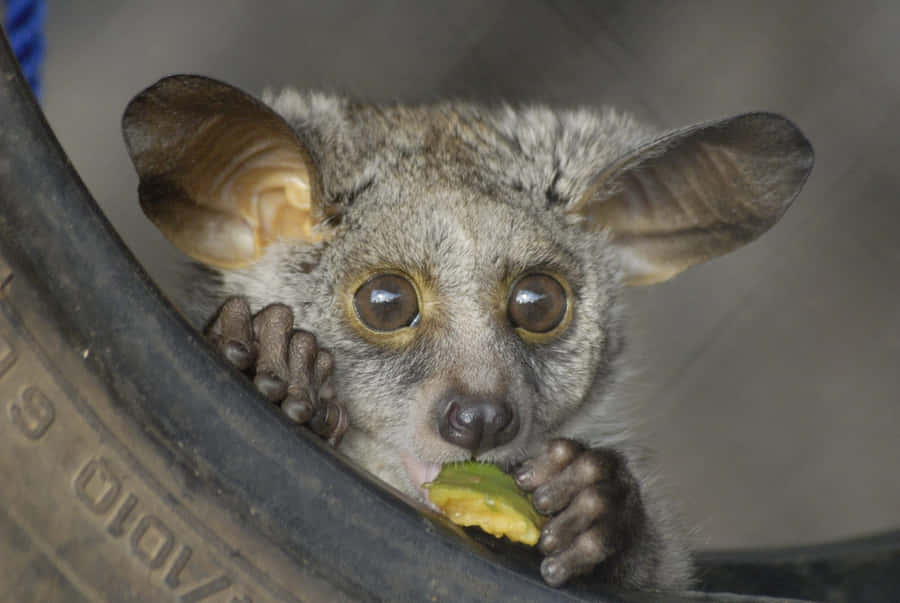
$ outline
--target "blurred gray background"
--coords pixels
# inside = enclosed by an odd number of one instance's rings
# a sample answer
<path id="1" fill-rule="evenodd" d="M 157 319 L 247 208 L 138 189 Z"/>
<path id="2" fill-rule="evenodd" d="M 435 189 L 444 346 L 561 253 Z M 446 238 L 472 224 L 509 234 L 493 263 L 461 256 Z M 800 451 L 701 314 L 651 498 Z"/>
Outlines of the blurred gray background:
<path id="1" fill-rule="evenodd" d="M 163 287 L 169 287 L 179 255 L 145 221 L 136 202 L 136 180 L 119 132 L 120 113 L 133 95 L 163 75 L 179 72 L 203 73 L 252 91 L 283 85 L 344 91 L 374 99 L 425 100 L 448 97 L 545 102 L 560 106 L 615 104 L 664 129 L 757 108 L 785 113 L 799 124 L 815 145 L 818 163 L 804 191 L 779 225 L 752 246 L 684 274 L 673 282 L 632 291 L 634 350 L 643 368 L 634 392 L 647 406 L 647 432 L 658 452 L 662 472 L 702 548 L 810 543 L 900 526 L 900 202 L 900 2 L 562 2 L 532 0 L 425 2 L 177 1 L 131 2 L 99 0 L 88 2 L 50 2 L 44 108 L 50 122 L 77 169 L 129 246 Z"/>

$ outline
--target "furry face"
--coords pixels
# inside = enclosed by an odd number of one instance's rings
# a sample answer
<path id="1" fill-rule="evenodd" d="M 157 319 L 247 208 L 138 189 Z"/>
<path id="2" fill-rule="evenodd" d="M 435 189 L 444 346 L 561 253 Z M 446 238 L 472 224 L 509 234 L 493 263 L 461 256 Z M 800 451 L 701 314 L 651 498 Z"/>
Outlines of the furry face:
<path id="1" fill-rule="evenodd" d="M 587 402 L 589 392 L 596 396 L 606 393 L 619 335 L 615 302 L 619 287 L 609 248 L 600 236 L 583 244 L 577 227 L 551 208 L 524 212 L 513 203 L 487 198 L 475 190 L 450 190 L 437 186 L 405 198 L 395 198 L 391 213 L 381 218 L 409 227 L 397 230 L 366 218 L 392 191 L 373 182 L 346 213 L 341 231 L 319 257 L 317 264 L 306 272 L 292 261 L 291 247 L 271 251 L 273 262 L 267 259 L 238 275 L 224 275 L 222 293 L 247 295 L 255 309 L 277 300 L 293 308 L 299 326 L 316 333 L 321 344 L 335 354 L 335 389 L 352 417 L 345 443 L 353 459 L 409 494 L 417 494 L 421 478 L 435 473 L 440 463 L 472 457 L 472 452 L 443 440 L 439 431 L 440 416 L 454 392 L 504 399 L 519 422 L 518 432 L 509 443 L 479 453 L 478 458 L 510 465 L 524 459 L 527 454 Z M 407 277 L 418 291 L 420 320 L 406 337 L 367 331 L 355 315 L 351 302 L 361 283 L 380 273 L 396 273 Z M 539 273 L 552 275 L 565 285 L 568 318 L 546 338 L 518 332 L 508 317 L 510 290 L 522 276 Z M 353 453 L 357 446 L 370 452 Z M 353 444 L 363 438 L 367 445 Z"/>

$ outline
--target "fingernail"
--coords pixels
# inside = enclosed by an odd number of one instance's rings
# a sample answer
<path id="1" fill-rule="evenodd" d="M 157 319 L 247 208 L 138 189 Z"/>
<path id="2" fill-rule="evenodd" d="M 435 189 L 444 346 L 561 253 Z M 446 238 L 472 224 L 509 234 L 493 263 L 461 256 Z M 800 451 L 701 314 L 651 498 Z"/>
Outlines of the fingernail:
<path id="1" fill-rule="evenodd" d="M 241 370 L 244 370 L 248 367 L 250 359 L 250 352 L 246 345 L 237 341 L 229 341 L 225 347 L 224 354 L 229 363 Z"/>
<path id="2" fill-rule="evenodd" d="M 285 415 L 293 421 L 301 424 L 306 422 L 310 419 L 314 412 L 312 404 L 307 400 L 303 400 L 294 396 L 290 396 L 282 403 L 281 408 Z"/>

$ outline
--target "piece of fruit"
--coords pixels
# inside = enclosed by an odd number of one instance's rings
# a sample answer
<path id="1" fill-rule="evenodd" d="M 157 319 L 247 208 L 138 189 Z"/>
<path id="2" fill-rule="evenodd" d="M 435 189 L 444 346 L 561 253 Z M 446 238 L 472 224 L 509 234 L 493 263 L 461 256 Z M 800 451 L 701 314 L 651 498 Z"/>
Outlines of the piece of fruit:
<path id="1" fill-rule="evenodd" d="M 476 526 L 497 537 L 505 536 L 511 540 L 533 546 L 537 543 L 545 519 L 535 511 L 528 497 L 520 491 L 512 478 L 495 465 L 471 461 L 467 462 L 445 464 L 435 480 L 425 485 L 429 498 L 453 523 L 464 526 Z"/>

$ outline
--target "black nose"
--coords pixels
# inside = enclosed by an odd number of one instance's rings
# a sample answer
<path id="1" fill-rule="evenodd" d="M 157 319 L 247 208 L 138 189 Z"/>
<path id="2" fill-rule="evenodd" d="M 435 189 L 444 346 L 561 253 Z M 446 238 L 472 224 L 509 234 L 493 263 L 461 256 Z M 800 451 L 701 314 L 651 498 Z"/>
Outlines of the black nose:
<path id="1" fill-rule="evenodd" d="M 512 440 L 518 432 L 519 424 L 518 418 L 511 407 L 506 402 L 478 396 L 454 394 L 447 397 L 444 411 L 439 422 L 439 432 L 446 441 L 470 450 L 476 455 L 482 452 L 502 445 Z"/>

